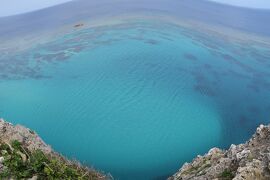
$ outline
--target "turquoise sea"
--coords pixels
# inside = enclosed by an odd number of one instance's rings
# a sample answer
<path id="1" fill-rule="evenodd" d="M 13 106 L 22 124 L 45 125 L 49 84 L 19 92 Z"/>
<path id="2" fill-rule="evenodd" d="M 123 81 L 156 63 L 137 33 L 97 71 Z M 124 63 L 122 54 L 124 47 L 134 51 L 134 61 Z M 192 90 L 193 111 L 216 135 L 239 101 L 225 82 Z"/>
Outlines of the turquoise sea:
<path id="1" fill-rule="evenodd" d="M 117 179 L 164 179 L 176 172 L 184 162 L 192 160 L 196 155 L 205 153 L 211 148 L 217 146 L 225 149 L 232 143 L 241 143 L 248 139 L 258 125 L 262 123 L 269 123 L 270 115 L 270 55 L 269 44 L 254 40 L 236 39 L 217 33 L 211 33 L 197 31 L 171 23 L 138 20 L 106 26 L 78 29 L 42 44 L 35 45 L 25 50 L 12 53 L 0 53 L 0 116 L 11 122 L 22 124 L 33 129 L 49 144 L 56 150 L 69 157 L 78 159 L 85 164 L 110 173 Z"/>

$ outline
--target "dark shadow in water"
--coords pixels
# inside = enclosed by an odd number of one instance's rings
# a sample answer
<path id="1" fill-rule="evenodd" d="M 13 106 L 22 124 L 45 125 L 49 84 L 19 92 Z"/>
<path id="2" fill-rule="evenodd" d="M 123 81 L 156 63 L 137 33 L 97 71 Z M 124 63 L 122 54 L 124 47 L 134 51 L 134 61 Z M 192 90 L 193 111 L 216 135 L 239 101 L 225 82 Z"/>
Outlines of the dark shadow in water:
<path id="1" fill-rule="evenodd" d="M 197 61 L 198 59 L 196 56 L 190 53 L 185 53 L 184 56 L 184 58 L 192 61 Z"/>

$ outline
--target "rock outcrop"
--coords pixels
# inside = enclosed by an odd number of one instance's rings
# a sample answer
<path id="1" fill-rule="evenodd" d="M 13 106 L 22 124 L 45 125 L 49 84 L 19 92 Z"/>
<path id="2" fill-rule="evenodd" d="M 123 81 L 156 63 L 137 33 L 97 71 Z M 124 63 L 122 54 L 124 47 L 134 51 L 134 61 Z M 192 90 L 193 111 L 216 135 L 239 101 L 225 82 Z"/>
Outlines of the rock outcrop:
<path id="1" fill-rule="evenodd" d="M 82 179 L 101 180 L 112 179 L 111 175 L 105 175 L 93 169 L 83 166 L 78 162 L 68 160 L 64 157 L 56 152 L 48 145 L 33 131 L 27 128 L 20 125 L 13 125 L 7 122 L 0 118 L 0 179 Z"/>
<path id="2" fill-rule="evenodd" d="M 50 146 L 44 143 L 44 141 L 33 131 L 23 126 L 19 125 L 15 125 L 15 126 L 10 123 L 6 122 L 2 119 L 0 119 L 0 138 L 1 142 L 9 143 L 12 141 L 16 140 L 22 143 L 31 151 L 39 149 L 40 150 L 46 154 L 48 154 L 53 153 L 53 152 Z"/>
<path id="3" fill-rule="evenodd" d="M 265 126 L 261 125 L 258 127 L 256 132 L 250 140 L 244 144 L 237 145 L 233 145 L 227 150 L 223 150 L 216 148 L 211 149 L 206 155 L 202 156 L 198 156 L 190 163 L 185 163 L 183 166 L 176 174 L 169 178 L 171 180 L 208 180 L 217 179 L 225 180 L 229 179 L 238 180 L 270 180 L 270 126 Z"/>

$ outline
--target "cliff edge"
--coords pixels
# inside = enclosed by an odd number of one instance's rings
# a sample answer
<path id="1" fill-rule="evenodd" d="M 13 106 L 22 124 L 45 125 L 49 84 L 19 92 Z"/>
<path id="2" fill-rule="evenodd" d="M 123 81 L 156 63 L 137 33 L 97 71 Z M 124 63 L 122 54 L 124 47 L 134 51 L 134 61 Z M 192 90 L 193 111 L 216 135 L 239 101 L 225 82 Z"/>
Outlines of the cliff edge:
<path id="1" fill-rule="evenodd" d="M 270 126 L 266 126 L 260 125 L 251 139 L 244 144 L 237 145 L 233 145 L 227 150 L 223 150 L 216 148 L 211 149 L 208 153 L 203 156 L 198 156 L 190 163 L 185 163 L 179 171 L 171 177 L 170 176 L 169 180 L 210 180 L 214 179 L 219 180 L 227 180 L 231 179 L 236 180 L 270 180 Z"/>
<path id="2" fill-rule="evenodd" d="M 39 179 L 72 179 L 89 180 L 87 179 L 96 180 L 100 180 L 111 179 L 110 175 L 105 175 L 91 168 L 86 167 L 77 162 L 69 160 L 52 150 L 52 148 L 48 145 L 33 131 L 20 125 L 15 126 L 10 123 L 6 122 L 2 119 L 0 119 L 0 179 L 30 179 L 34 180 Z"/>

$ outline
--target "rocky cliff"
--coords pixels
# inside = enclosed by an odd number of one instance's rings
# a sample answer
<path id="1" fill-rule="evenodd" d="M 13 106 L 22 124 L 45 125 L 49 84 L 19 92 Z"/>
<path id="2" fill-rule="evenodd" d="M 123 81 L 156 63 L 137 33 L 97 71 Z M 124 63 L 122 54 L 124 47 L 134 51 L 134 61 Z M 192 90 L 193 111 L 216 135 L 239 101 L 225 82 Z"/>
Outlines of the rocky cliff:
<path id="1" fill-rule="evenodd" d="M 244 144 L 237 145 L 233 145 L 227 150 L 223 150 L 216 148 L 211 149 L 206 155 L 202 156 L 198 156 L 190 163 L 186 163 L 176 174 L 169 178 L 171 180 L 208 180 L 217 179 L 225 180 L 229 179 L 238 180 L 265 180 L 270 179 L 270 126 L 262 126 L 258 127 L 256 132 L 250 140 Z"/>
<path id="2" fill-rule="evenodd" d="M 20 125 L 15 126 L 7 122 L 0 118 L 0 179 L 68 179 L 77 179 L 86 180 L 90 179 L 93 180 L 97 179 L 101 180 L 106 179 L 111 179 L 111 177 L 103 174 L 92 169 L 84 166 L 77 162 L 69 160 L 52 150 L 52 149 L 49 145 L 45 144 L 43 140 L 33 131 Z"/>
<path id="3" fill-rule="evenodd" d="M 92 169 L 83 166 L 76 162 L 69 160 L 52 150 L 52 148 L 43 141 L 34 131 L 19 125 L 15 126 L 0 119 L 0 179 L 55 179 L 67 179 L 111 179 L 111 177 L 98 172 Z M 203 156 L 198 156 L 190 163 L 186 163 L 176 174 L 169 178 L 169 180 L 210 180 L 214 179 L 227 180 L 231 179 L 238 180 L 270 180 L 270 126 L 265 126 L 261 125 L 251 139 L 244 144 L 237 145 L 233 145 L 227 150 L 223 150 L 216 148 L 211 149 L 208 153 Z"/>

